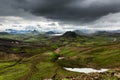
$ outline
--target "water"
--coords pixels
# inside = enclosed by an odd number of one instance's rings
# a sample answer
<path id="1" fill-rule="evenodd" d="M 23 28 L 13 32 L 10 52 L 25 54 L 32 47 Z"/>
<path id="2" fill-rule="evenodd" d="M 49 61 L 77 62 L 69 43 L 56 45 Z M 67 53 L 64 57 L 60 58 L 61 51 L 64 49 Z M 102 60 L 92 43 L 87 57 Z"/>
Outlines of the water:
<path id="1" fill-rule="evenodd" d="M 98 70 L 91 68 L 64 68 L 65 70 L 77 72 L 86 73 L 91 73 L 96 72 L 100 73 L 101 72 L 105 72 L 109 70 L 110 69 L 102 69 Z"/>

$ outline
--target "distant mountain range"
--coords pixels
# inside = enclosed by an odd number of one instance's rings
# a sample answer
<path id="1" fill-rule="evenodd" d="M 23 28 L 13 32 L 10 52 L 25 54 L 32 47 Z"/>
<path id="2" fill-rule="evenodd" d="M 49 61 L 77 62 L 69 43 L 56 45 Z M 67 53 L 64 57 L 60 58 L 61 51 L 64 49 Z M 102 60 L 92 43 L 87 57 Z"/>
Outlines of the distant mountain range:
<path id="1" fill-rule="evenodd" d="M 4 32 L 0 32 L 0 35 L 6 35 L 10 33 Z"/>
<path id="2" fill-rule="evenodd" d="M 67 36 L 71 35 L 72 36 L 76 36 L 74 35 L 78 34 L 84 36 L 92 36 L 90 35 L 99 36 L 101 35 L 106 36 L 120 36 L 120 30 L 108 31 L 97 31 L 93 33 L 89 33 L 89 31 L 85 30 L 73 30 L 75 31 L 67 31 L 66 34 Z M 60 31 L 56 32 L 58 31 L 53 31 L 41 32 L 37 30 L 33 29 L 29 30 L 31 29 L 20 30 L 10 29 L 6 29 L 6 31 L 4 32 L 0 32 L 0 35 L 13 34 L 43 34 L 47 35 L 58 36 L 64 34 L 63 32 L 58 32 Z M 74 34 L 75 32 L 77 34 L 75 34 Z M 73 32 L 74 32 L 73 34 L 72 32 Z"/>
<path id="3" fill-rule="evenodd" d="M 34 29 L 34 30 L 27 29 L 23 30 L 19 30 L 11 29 L 6 29 L 6 31 L 4 32 L 0 32 L 0 34 L 3 34 L 1 35 L 6 34 L 39 34 L 52 35 L 59 35 L 63 33 L 61 33 L 56 31 L 52 31 L 42 32 L 39 31 Z"/>
<path id="4" fill-rule="evenodd" d="M 20 30 L 10 29 L 6 29 L 5 33 L 6 32 L 10 34 L 24 34 L 34 32 L 34 30 Z"/>

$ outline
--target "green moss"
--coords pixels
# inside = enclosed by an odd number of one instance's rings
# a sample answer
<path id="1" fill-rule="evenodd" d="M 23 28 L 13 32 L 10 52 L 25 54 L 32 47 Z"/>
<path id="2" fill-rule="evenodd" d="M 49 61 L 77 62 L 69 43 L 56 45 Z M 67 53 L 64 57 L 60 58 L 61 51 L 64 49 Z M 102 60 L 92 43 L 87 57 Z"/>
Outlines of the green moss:
<path id="1" fill-rule="evenodd" d="M 10 67 L 4 69 L 0 71 L 0 80 L 16 80 L 25 74 L 29 71 L 29 66 L 26 64 L 17 64 L 17 65 Z"/>

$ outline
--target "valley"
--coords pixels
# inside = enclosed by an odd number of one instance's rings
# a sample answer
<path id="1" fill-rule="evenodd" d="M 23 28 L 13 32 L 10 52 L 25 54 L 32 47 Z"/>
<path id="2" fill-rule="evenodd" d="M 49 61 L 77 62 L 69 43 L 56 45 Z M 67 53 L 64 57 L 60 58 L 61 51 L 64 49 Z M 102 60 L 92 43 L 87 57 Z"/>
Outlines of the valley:
<path id="1" fill-rule="evenodd" d="M 0 34 L 0 80 L 119 80 L 120 78 L 120 33 L 115 33 L 113 34 L 105 32 L 99 32 L 93 35 L 83 35 L 73 32 L 69 31 L 59 36 L 52 36 L 44 34 L 4 34 Z M 102 68 L 108 69 L 108 71 L 102 72 L 93 72 L 89 73 L 69 71 L 63 68 L 92 68 L 98 70 Z"/>

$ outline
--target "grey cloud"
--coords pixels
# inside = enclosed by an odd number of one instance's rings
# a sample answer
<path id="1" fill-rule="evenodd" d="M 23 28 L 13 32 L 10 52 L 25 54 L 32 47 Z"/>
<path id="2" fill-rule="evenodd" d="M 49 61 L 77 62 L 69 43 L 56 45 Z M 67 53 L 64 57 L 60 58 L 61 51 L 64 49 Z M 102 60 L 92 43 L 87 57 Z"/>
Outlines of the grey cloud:
<path id="1" fill-rule="evenodd" d="M 86 21 L 90 21 L 100 18 L 100 17 L 108 14 L 111 13 L 119 12 L 120 10 L 120 1 L 118 0 L 113 0 L 115 1 L 111 0 L 33 0 L 35 1 L 31 0 L 22 0 L 21 2 L 18 0 L 16 1 L 21 4 L 17 4 L 17 2 L 16 3 L 17 5 L 15 6 L 21 8 L 32 13 L 33 15 L 42 16 L 46 17 L 46 18 L 65 21 L 80 21 L 78 22 L 83 21 L 83 22 Z"/>
<path id="2" fill-rule="evenodd" d="M 34 15 L 31 14 L 30 12 L 26 11 L 25 9 L 17 7 L 17 5 L 18 3 L 22 5 L 22 3 L 20 3 L 17 0 L 0 0 L 0 18 L 1 18 L 0 21 L 2 22 L 4 20 L 4 17 L 6 17 L 6 16 L 21 17 L 26 19 L 33 19 L 34 18 Z M 19 1 L 24 1 L 24 0 L 19 0 Z M 1 20 L 1 19 L 3 19 Z M 1 17 L 2 17 L 2 18 Z"/>
<path id="3" fill-rule="evenodd" d="M 101 17 L 109 14 L 110 13 L 115 13 L 120 11 L 120 0 L 88 0 L 0 0 L 0 16 L 10 16 L 8 15 L 27 17 L 35 18 L 30 16 L 36 15 L 34 16 L 40 16 L 45 17 L 49 19 L 64 21 L 73 22 L 83 22 L 92 21 L 97 19 Z"/>

